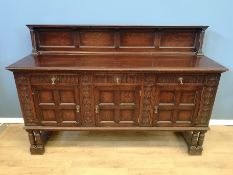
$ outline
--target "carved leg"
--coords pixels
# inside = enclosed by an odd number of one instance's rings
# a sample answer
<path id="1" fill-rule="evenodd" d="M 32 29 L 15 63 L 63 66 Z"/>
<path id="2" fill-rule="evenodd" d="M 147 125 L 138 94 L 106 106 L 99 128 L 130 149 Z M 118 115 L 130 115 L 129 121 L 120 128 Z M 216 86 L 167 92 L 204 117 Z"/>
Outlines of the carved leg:
<path id="1" fill-rule="evenodd" d="M 45 150 L 44 146 L 47 141 L 49 138 L 51 134 L 51 132 L 47 131 L 30 130 L 27 130 L 29 138 L 30 146 L 30 150 L 31 154 L 43 154 Z"/>
<path id="2" fill-rule="evenodd" d="M 182 133 L 185 140 L 188 146 L 188 153 L 191 155 L 201 155 L 203 150 L 202 144 L 203 146 L 203 144 L 206 131 L 186 131 Z"/>

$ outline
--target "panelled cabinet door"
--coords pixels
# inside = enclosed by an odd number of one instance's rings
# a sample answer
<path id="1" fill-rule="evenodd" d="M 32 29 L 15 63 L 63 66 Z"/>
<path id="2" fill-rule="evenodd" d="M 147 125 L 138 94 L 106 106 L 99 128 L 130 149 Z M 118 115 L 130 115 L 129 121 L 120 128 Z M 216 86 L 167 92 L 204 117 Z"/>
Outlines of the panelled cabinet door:
<path id="1" fill-rule="evenodd" d="M 138 124 L 139 117 L 140 113 L 140 103 L 141 99 L 140 94 L 140 86 L 134 85 L 130 85 L 122 86 L 124 85 L 117 86 L 119 85 L 113 85 L 105 86 L 97 85 L 99 86 L 95 86 L 95 106 L 96 122 L 97 126 L 137 126 Z"/>
<path id="2" fill-rule="evenodd" d="M 81 124 L 80 111 L 79 96 L 78 87 L 76 86 L 33 86 L 32 88 L 33 92 L 34 100 L 36 111 L 37 118 L 39 119 L 41 125 L 54 126 L 77 126 Z"/>
<path id="3" fill-rule="evenodd" d="M 192 126 L 195 122 L 195 120 L 198 114 L 199 105 L 201 96 L 202 86 L 197 86 L 191 85 L 193 86 L 179 85 L 157 85 L 155 88 L 154 106 L 153 123 L 154 126 Z"/>

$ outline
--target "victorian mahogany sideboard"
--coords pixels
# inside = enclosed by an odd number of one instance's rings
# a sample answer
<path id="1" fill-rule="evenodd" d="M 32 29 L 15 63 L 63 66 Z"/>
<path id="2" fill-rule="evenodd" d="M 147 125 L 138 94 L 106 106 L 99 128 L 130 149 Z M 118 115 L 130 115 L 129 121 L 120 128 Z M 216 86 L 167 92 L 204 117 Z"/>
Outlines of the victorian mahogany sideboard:
<path id="1" fill-rule="evenodd" d="M 90 26 L 68 25 L 29 25 L 33 49 L 31 54 L 6 68 L 14 73 L 15 80 L 26 129 L 29 136 L 31 154 L 43 154 L 45 143 L 52 131 L 73 130 L 142 130 L 179 131 L 184 137 L 188 146 L 188 152 L 192 155 L 202 154 L 204 137 L 207 130 L 221 73 L 228 69 L 203 55 L 202 49 L 204 34 L 208 26 Z"/>

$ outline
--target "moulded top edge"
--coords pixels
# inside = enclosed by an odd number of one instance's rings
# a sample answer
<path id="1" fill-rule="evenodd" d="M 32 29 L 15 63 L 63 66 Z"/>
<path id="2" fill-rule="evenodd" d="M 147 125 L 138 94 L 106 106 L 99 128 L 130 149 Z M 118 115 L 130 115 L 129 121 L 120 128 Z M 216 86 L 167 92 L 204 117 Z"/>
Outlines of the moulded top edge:
<path id="1" fill-rule="evenodd" d="M 81 25 L 63 24 L 28 24 L 27 27 L 31 29 L 34 28 L 40 27 L 41 28 L 66 28 L 64 27 L 75 28 L 81 27 L 90 28 L 178 28 L 191 29 L 189 28 L 197 29 L 201 29 L 205 30 L 210 26 L 196 25 L 166 25 L 162 26 L 150 25 Z"/>

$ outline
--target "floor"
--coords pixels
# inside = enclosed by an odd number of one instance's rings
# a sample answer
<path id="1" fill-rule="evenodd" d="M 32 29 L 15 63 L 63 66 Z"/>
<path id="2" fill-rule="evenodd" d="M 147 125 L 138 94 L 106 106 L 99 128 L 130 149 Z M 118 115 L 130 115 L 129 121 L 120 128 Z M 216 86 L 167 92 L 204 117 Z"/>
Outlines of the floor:
<path id="1" fill-rule="evenodd" d="M 101 131 L 95 132 L 59 132 L 53 134 L 46 146 L 46 151 L 44 155 L 29 155 L 29 145 L 27 135 L 23 129 L 23 125 L 19 124 L 11 124 L 0 131 L 0 175 L 11 175 L 15 174 L 24 175 L 31 174 L 35 175 L 40 174 L 46 175 L 61 174 L 65 175 L 67 174 L 84 175 L 88 174 L 93 175 L 102 175 L 106 174 L 111 175 L 147 175 L 154 174 L 162 175 L 166 174 L 179 175 L 183 174 L 192 175 L 233 175 L 233 126 L 212 126 L 210 131 L 206 134 L 206 141 L 204 144 L 204 151 L 202 156 L 189 156 L 187 153 L 187 148 L 183 139 L 179 134 L 170 132 L 116 132 L 106 132 Z"/>

